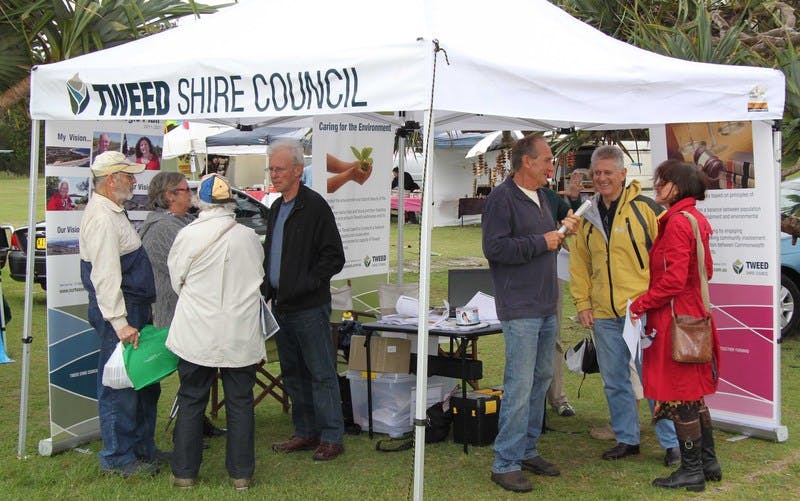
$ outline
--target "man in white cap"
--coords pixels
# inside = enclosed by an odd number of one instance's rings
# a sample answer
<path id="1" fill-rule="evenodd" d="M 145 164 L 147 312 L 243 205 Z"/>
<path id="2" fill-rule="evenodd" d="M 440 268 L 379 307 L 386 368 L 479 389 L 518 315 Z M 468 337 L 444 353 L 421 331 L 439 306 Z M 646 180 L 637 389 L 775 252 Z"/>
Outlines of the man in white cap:
<path id="1" fill-rule="evenodd" d="M 154 437 L 158 399 L 161 391 L 159 384 L 154 384 L 137 391 L 131 388 L 115 390 L 101 384 L 104 367 L 118 342 L 131 343 L 138 348 L 139 329 L 151 321 L 151 305 L 155 298 L 155 286 L 150 262 L 138 236 L 123 207 L 125 201 L 131 199 L 136 179 L 134 175 L 142 172 L 145 166 L 128 161 L 121 152 L 111 151 L 98 155 L 91 168 L 94 178 L 95 191 L 84 211 L 79 235 L 82 282 L 89 295 L 88 319 L 100 337 L 97 383 L 100 428 L 103 448 L 98 455 L 102 472 L 127 476 L 141 474 L 154 474 L 158 472 Z"/>

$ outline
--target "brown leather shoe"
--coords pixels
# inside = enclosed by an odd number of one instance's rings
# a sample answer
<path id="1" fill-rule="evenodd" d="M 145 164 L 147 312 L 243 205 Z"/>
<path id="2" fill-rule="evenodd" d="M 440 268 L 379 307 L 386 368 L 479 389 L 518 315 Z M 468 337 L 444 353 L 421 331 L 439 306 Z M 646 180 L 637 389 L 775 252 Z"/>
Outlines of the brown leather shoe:
<path id="1" fill-rule="evenodd" d="M 316 449 L 313 455 L 313 460 L 318 461 L 325 461 L 332 460 L 344 453 L 344 445 L 327 442 L 321 442 L 320 445 Z"/>
<path id="2" fill-rule="evenodd" d="M 520 470 L 504 473 L 496 473 L 492 472 L 491 476 L 491 480 L 503 488 L 513 492 L 530 492 L 532 489 L 532 484 Z"/>
<path id="3" fill-rule="evenodd" d="M 309 450 L 314 450 L 320 443 L 319 438 L 314 438 L 308 439 L 295 436 L 292 436 L 289 440 L 281 442 L 273 443 L 272 446 L 273 451 L 278 452 L 290 453 L 293 452 Z"/>

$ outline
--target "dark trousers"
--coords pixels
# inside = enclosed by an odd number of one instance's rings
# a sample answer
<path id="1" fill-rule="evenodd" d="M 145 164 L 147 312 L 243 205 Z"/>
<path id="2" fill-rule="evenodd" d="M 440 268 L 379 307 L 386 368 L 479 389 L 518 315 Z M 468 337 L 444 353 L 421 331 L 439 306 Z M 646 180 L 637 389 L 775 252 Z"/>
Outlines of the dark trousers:
<path id="1" fill-rule="evenodd" d="M 174 448 L 172 463 L 172 473 L 177 478 L 197 478 L 202 459 L 203 425 L 205 408 L 208 402 L 211 385 L 215 383 L 218 368 L 197 365 L 179 358 L 178 369 L 180 384 L 178 395 L 178 414 L 173 434 Z M 231 478 L 252 478 L 255 466 L 254 443 L 254 409 L 253 388 L 255 381 L 256 365 L 237 368 L 219 368 L 225 396 L 225 405 L 228 430 L 226 436 L 226 468 Z"/>
<path id="2" fill-rule="evenodd" d="M 292 418 L 296 436 L 306 439 L 318 438 L 322 441 L 337 444 L 343 444 L 344 425 L 336 362 L 336 353 L 332 342 L 330 322 L 331 306 L 328 304 L 292 312 L 286 312 L 277 307 L 273 311 L 280 328 L 276 335 L 276 340 L 283 382 L 292 404 Z"/>

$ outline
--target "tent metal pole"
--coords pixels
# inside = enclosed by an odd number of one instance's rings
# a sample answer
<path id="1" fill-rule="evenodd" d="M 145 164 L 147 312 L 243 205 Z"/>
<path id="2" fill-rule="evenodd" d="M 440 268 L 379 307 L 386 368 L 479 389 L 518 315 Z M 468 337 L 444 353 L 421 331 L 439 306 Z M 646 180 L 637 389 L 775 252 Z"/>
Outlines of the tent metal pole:
<path id="1" fill-rule="evenodd" d="M 433 177 L 431 169 L 433 155 L 434 139 L 433 126 L 434 114 L 432 110 L 426 110 L 424 116 L 423 184 L 420 243 L 419 300 L 418 314 L 417 359 L 415 421 L 414 501 L 423 500 L 424 487 L 425 424 L 427 401 L 428 345 L 428 319 L 430 283 L 431 229 L 433 221 L 432 213 L 433 205 Z"/>
<path id="2" fill-rule="evenodd" d="M 32 329 L 33 284 L 36 232 L 36 204 L 38 188 L 38 171 L 40 124 L 40 120 L 34 119 L 31 125 L 31 147 L 29 185 L 28 224 L 28 237 L 26 261 L 26 273 L 22 349 L 22 357 L 18 443 L 17 459 L 25 459 L 29 386 L 30 351 L 32 339 L 31 333 Z"/>
<path id="3" fill-rule="evenodd" d="M 405 226 L 404 203 L 405 185 L 404 181 L 406 141 L 404 136 L 398 137 L 398 185 L 397 194 L 398 199 L 397 216 L 397 283 L 401 285 L 404 283 L 404 238 Z M 403 189 L 399 189 L 402 185 Z"/>

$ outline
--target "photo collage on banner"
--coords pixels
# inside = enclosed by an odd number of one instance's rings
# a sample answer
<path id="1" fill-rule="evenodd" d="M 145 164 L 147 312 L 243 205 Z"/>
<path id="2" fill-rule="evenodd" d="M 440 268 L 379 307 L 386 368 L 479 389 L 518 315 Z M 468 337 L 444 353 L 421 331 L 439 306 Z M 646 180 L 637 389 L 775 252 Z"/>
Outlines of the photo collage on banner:
<path id="1" fill-rule="evenodd" d="M 69 121 L 47 121 L 45 129 L 45 209 L 46 239 L 37 240 L 36 247 L 46 248 L 49 377 L 50 381 L 51 437 L 40 442 L 40 453 L 51 453 L 58 448 L 58 443 L 98 433 L 97 406 L 96 399 L 98 338 L 87 317 L 87 296 L 80 279 L 79 231 L 83 211 L 93 194 L 93 182 L 90 165 L 99 154 L 106 151 L 121 151 L 130 161 L 146 164 L 146 170 L 138 175 L 133 198 L 124 205 L 135 226 L 146 218 L 147 189 L 153 176 L 159 172 L 163 138 L 162 121 L 83 122 Z"/>
<path id="2" fill-rule="evenodd" d="M 346 258 L 343 270 L 333 279 L 345 279 L 387 273 L 389 265 L 390 196 L 394 129 L 391 125 L 344 115 L 336 116 L 332 115 L 314 119 L 313 174 L 313 189 L 323 195 L 331 206 L 342 238 Z"/>
<path id="3" fill-rule="evenodd" d="M 708 188 L 705 201 L 698 202 L 698 208 L 707 218 L 714 230 L 709 243 L 713 260 L 713 276 L 710 286 L 710 300 L 721 343 L 720 378 L 717 394 L 705 398 L 716 420 L 728 420 L 770 430 L 780 428 L 780 398 L 777 336 L 780 332 L 780 324 L 776 325 L 776 290 L 780 269 L 776 266 L 777 244 L 775 236 L 778 223 L 775 207 L 763 201 L 776 200 L 774 164 L 771 159 L 772 132 L 768 123 L 743 121 L 710 123 L 670 124 L 665 127 L 667 157 L 681 160 L 695 165 L 706 174 Z"/>

